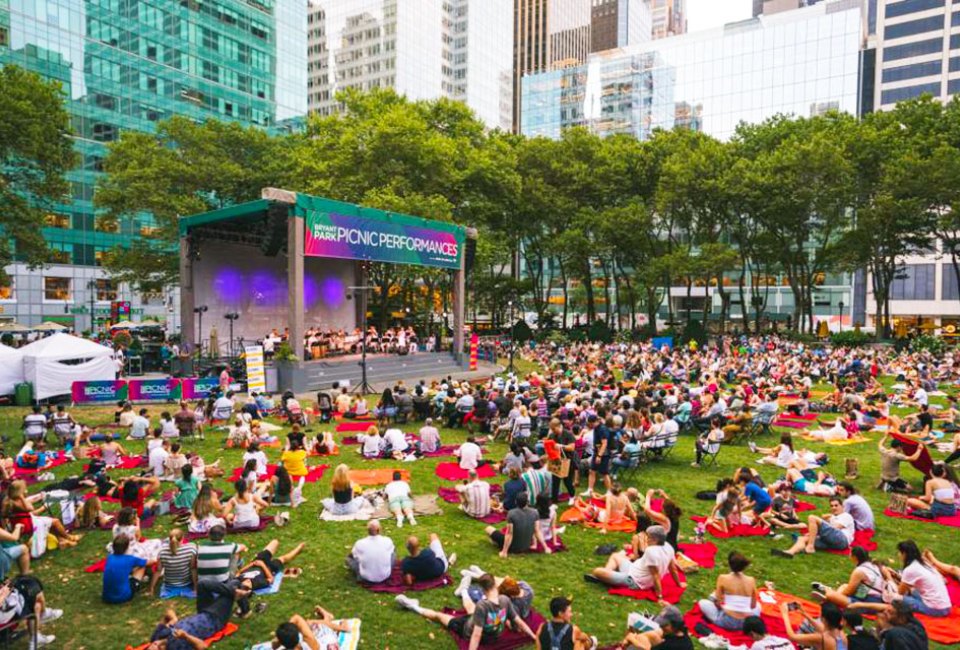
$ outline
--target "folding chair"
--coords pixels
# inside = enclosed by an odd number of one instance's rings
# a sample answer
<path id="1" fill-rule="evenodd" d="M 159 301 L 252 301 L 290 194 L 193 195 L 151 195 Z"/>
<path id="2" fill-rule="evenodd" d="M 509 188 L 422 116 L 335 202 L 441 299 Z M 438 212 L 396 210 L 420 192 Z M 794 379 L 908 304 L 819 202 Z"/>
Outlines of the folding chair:
<path id="1" fill-rule="evenodd" d="M 716 442 L 710 442 L 706 444 L 702 451 L 702 455 L 700 464 L 701 468 L 708 467 L 714 467 L 718 465 L 718 457 L 722 448 L 722 441 L 718 441 Z"/>
<path id="2" fill-rule="evenodd" d="M 643 449 L 638 451 L 629 453 L 628 458 L 629 465 L 618 472 L 618 477 L 620 480 L 631 479 L 636 475 L 645 459 L 645 455 Z"/>
<path id="3" fill-rule="evenodd" d="M 758 435 L 770 433 L 772 424 L 778 413 L 761 413 L 754 416 L 747 438 L 749 440 L 758 436 Z"/>

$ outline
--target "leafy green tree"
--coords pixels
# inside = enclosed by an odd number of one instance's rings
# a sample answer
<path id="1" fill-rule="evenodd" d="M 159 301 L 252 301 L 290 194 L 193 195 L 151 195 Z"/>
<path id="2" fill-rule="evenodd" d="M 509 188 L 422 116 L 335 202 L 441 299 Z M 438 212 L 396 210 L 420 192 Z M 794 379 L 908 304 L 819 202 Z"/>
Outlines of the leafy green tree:
<path id="1" fill-rule="evenodd" d="M 0 212 L 0 227 L 5 235 L 0 242 L 0 278 L 4 275 L 3 268 L 16 257 L 32 266 L 38 266 L 46 262 L 48 250 L 42 234 L 46 214 L 58 205 L 68 202 L 69 185 L 65 173 L 77 164 L 78 158 L 73 149 L 69 119 L 59 82 L 46 80 L 17 66 L 9 65 L 0 70 L 0 196 L 3 208 Z"/>

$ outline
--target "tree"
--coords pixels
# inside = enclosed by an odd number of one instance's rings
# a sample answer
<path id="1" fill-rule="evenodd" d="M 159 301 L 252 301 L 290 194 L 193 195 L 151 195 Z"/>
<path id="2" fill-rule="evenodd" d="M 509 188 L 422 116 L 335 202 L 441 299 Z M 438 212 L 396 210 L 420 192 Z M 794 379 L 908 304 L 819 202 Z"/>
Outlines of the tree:
<path id="1" fill-rule="evenodd" d="M 105 260 L 105 267 L 118 280 L 130 283 L 143 291 L 157 291 L 178 281 L 178 254 L 172 254 L 178 240 L 178 217 L 216 209 L 259 198 L 262 187 L 275 186 L 293 188 L 288 140 L 271 136 L 261 129 L 213 120 L 197 123 L 185 117 L 175 117 L 158 124 L 156 134 L 126 131 L 110 147 L 104 162 L 105 175 L 101 178 L 94 197 L 96 207 L 103 211 L 99 218 L 109 223 L 143 213 L 151 213 L 157 227 L 151 234 L 142 236 L 128 245 L 110 251 Z"/>
<path id="2" fill-rule="evenodd" d="M 59 204 L 68 203 L 69 186 L 65 175 L 78 161 L 70 135 L 69 113 L 65 110 L 62 90 L 59 82 L 44 80 L 40 76 L 9 64 L 0 70 L 0 200 L 4 208 L 0 212 L 0 225 L 5 235 L 0 243 L 0 277 L 4 276 L 3 268 L 17 258 L 34 267 L 41 265 L 47 260 L 48 249 L 42 234 L 46 215 Z"/>

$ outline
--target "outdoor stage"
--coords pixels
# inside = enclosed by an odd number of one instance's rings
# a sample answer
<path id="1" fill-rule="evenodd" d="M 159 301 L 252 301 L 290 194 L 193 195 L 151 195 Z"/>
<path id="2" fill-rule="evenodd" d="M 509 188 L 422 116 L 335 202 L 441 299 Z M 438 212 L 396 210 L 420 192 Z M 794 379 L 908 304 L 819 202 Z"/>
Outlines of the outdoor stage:
<path id="1" fill-rule="evenodd" d="M 456 380 L 485 378 L 498 369 L 493 364 L 479 363 L 477 371 L 469 372 L 465 366 L 461 366 L 450 352 L 423 352 L 412 355 L 380 354 L 367 354 L 367 380 L 374 390 L 378 392 L 402 379 L 410 389 L 420 380 L 441 379 L 451 375 Z M 351 390 L 360 384 L 362 373 L 359 353 L 305 362 L 298 370 L 302 375 L 300 382 L 304 392 L 330 389 L 334 382 L 349 381 Z M 268 390 L 276 390 L 276 386 L 271 383 L 268 370 Z"/>

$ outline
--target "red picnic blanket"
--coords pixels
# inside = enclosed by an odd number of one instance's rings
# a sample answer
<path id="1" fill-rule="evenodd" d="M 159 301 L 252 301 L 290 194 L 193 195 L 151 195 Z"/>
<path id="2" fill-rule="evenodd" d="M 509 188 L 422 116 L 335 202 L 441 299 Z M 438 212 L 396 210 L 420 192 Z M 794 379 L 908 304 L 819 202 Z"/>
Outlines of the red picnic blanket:
<path id="1" fill-rule="evenodd" d="M 622 587 L 608 589 L 608 594 L 618 596 L 628 597 L 640 600 L 659 601 L 653 589 L 634 589 Z M 668 574 L 662 578 L 663 597 L 668 603 L 675 604 L 679 602 L 683 595 L 685 588 L 681 588 L 676 582 L 671 575 Z"/>
<path id="2" fill-rule="evenodd" d="M 445 574 L 439 577 L 430 580 L 414 582 L 411 586 L 406 585 L 403 580 L 403 574 L 399 563 L 396 563 L 389 578 L 385 581 L 380 583 L 372 583 L 360 580 L 358 584 L 363 588 L 376 593 L 390 593 L 399 594 L 408 591 L 423 591 L 443 587 L 453 584 L 453 580 L 449 574 Z"/>
<path id="3" fill-rule="evenodd" d="M 305 482 L 312 483 L 319 481 L 322 477 L 326 469 L 329 469 L 329 465 L 324 464 L 308 468 L 308 473 L 305 478 Z M 258 480 L 266 480 L 274 476 L 279 466 L 275 464 L 267 464 L 267 473 L 258 476 Z M 239 480 L 242 476 L 243 467 L 233 469 L 229 479 L 231 481 Z M 295 482 L 299 481 L 299 477 L 291 476 L 291 480 Z"/>
<path id="4" fill-rule="evenodd" d="M 228 622 L 221 630 L 204 640 L 207 645 L 212 644 L 222 639 L 235 633 L 239 629 L 236 625 Z M 127 645 L 125 650 L 145 650 L 149 647 L 150 643 L 147 643 L 136 646 Z"/>
<path id="5" fill-rule="evenodd" d="M 440 462 L 435 469 L 435 474 L 441 479 L 454 481 L 461 480 L 465 480 L 469 478 L 469 471 L 460 468 L 458 462 Z M 491 465 L 486 464 L 477 468 L 477 474 L 479 478 L 488 478 L 495 477 L 496 473 Z"/>

